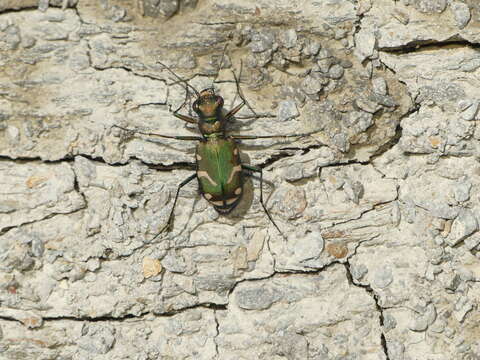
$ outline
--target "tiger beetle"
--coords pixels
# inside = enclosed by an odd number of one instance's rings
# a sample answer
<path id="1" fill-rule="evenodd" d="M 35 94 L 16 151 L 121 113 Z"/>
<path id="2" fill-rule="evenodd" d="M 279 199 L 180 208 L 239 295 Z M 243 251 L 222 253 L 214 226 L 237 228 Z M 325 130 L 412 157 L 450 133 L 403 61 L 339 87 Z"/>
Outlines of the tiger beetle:
<path id="1" fill-rule="evenodd" d="M 266 208 L 263 198 L 263 173 L 261 168 L 252 165 L 242 164 L 236 140 L 248 140 L 252 139 L 300 137 L 311 134 L 273 135 L 262 136 L 250 135 L 227 135 L 225 127 L 228 121 L 247 103 L 241 92 L 238 80 L 234 72 L 238 95 L 243 101 L 225 114 L 223 111 L 224 99 L 216 94 L 213 87 L 205 89 L 199 92 L 165 65 L 159 62 L 162 66 L 175 76 L 178 80 L 186 85 L 187 97 L 189 87 L 193 90 L 197 97 L 192 106 L 198 118 L 185 115 L 179 113 L 180 109 L 186 104 L 186 99 L 180 107 L 173 111 L 174 116 L 186 122 L 197 125 L 202 136 L 173 136 L 139 131 L 114 125 L 122 130 L 149 136 L 157 136 L 163 138 L 192 141 L 198 141 L 196 148 L 196 173 L 192 174 L 178 185 L 172 208 L 166 224 L 155 238 L 172 226 L 174 212 L 180 189 L 196 178 L 198 179 L 199 191 L 218 213 L 224 215 L 230 213 L 236 206 L 242 197 L 244 181 L 243 175 L 249 176 L 253 173 L 258 173 L 260 182 L 260 202 L 268 218 L 282 236 L 285 237 Z"/>

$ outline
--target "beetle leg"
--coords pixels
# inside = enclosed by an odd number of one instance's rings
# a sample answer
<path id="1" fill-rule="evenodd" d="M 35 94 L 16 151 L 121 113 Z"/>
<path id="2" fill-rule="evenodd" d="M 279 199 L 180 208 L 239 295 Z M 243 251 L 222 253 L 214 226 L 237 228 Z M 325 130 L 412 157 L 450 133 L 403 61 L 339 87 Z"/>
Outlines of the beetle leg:
<path id="1" fill-rule="evenodd" d="M 177 109 L 173 114 L 174 116 L 184 121 L 194 124 L 198 124 L 198 120 L 192 117 L 185 115 L 179 114 Z"/>
<path id="2" fill-rule="evenodd" d="M 131 132 L 149 136 L 156 136 L 164 138 L 168 138 L 180 140 L 187 140 L 202 141 L 203 139 L 202 137 L 194 136 L 181 136 L 165 135 L 153 133 L 139 131 L 134 129 L 125 128 L 118 125 L 113 125 L 113 127 L 116 127 L 123 130 L 127 132 Z"/>
<path id="3" fill-rule="evenodd" d="M 172 208 L 171 210 L 166 224 L 161 230 L 152 240 L 153 241 L 154 240 L 161 234 L 166 230 L 171 227 L 173 219 L 173 216 L 175 208 L 179 193 L 180 189 L 187 184 L 192 180 L 197 177 L 197 173 L 194 173 L 178 185 L 177 189 Z"/>
<path id="4" fill-rule="evenodd" d="M 249 165 L 243 164 L 242 165 L 242 169 L 247 172 L 246 174 L 251 176 L 252 175 L 248 172 L 256 172 L 260 174 L 260 202 L 262 206 L 264 211 L 272 224 L 273 224 L 280 234 L 286 241 L 287 239 L 280 229 L 271 216 L 264 203 L 263 198 L 263 172 L 261 168 Z"/>
<path id="5" fill-rule="evenodd" d="M 191 88 L 195 93 L 198 98 L 199 94 L 198 91 L 185 80 L 180 77 L 172 70 L 166 65 L 163 63 L 157 60 L 157 63 L 161 65 L 168 71 L 176 78 L 181 82 L 185 84 L 186 88 Z"/>
<path id="6" fill-rule="evenodd" d="M 225 116 L 225 120 L 229 120 L 231 118 L 245 105 L 245 101 L 243 99 L 241 103 L 228 112 Z"/>
<path id="7" fill-rule="evenodd" d="M 198 120 L 192 117 L 185 115 L 180 114 L 179 111 L 184 107 L 187 102 L 188 96 L 189 96 L 188 89 L 189 88 L 185 88 L 186 95 L 185 98 L 184 102 L 175 110 L 172 113 L 174 116 L 184 121 L 194 124 L 198 124 Z M 170 106 L 170 110 L 171 112 L 171 108 Z"/>
<path id="8" fill-rule="evenodd" d="M 178 118 L 189 123 L 196 124 L 198 124 L 198 120 L 192 117 L 185 115 L 180 114 L 179 112 L 185 105 L 187 101 L 188 97 L 188 88 L 186 88 L 186 96 L 184 101 L 176 110 L 172 112 L 173 115 Z M 170 110 L 171 112 L 171 107 Z"/>
<path id="9" fill-rule="evenodd" d="M 192 89 L 195 93 L 197 97 L 200 96 L 200 95 L 196 89 L 192 86 L 185 80 L 180 77 L 172 70 L 166 65 L 163 63 L 159 61 L 156 62 L 159 63 L 159 64 L 177 78 L 179 82 L 183 83 L 185 86 L 185 93 L 186 93 L 184 102 L 174 111 L 173 110 L 173 115 L 178 118 L 182 120 L 191 123 L 196 124 L 198 123 L 197 119 L 193 118 L 189 116 L 179 114 L 178 111 L 184 107 L 186 103 L 189 96 L 189 93 L 188 88 Z"/>
<path id="10" fill-rule="evenodd" d="M 225 115 L 225 119 L 227 120 L 234 116 L 244 105 L 247 105 L 248 109 L 254 114 L 254 118 L 259 118 L 259 117 L 254 110 L 247 101 L 244 96 L 241 88 L 239 79 L 236 74 L 232 69 L 232 73 L 235 81 L 238 96 L 241 98 L 242 102 Z M 240 69 L 239 76 L 240 78 L 243 67 L 243 63 L 244 62 L 240 61 Z"/>
<path id="11" fill-rule="evenodd" d="M 279 135 L 268 135 L 264 136 L 252 135 L 229 135 L 229 137 L 231 137 L 235 139 L 245 140 L 254 139 L 273 138 L 284 138 L 299 137 L 303 137 L 311 135 L 313 133 L 308 133 L 304 134 L 299 134 Z"/>

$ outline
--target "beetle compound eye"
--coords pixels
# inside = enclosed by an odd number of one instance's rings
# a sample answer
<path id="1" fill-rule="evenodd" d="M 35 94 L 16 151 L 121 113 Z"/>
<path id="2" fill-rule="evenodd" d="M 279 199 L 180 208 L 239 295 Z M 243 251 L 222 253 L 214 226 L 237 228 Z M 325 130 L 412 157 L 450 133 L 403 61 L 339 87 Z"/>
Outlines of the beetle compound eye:
<path id="1" fill-rule="evenodd" d="M 192 105 L 193 110 L 196 112 L 198 112 L 198 103 L 196 100 Z"/>
<path id="2" fill-rule="evenodd" d="M 222 107 L 224 103 L 224 101 L 222 97 L 217 97 L 216 104 L 220 107 Z"/>

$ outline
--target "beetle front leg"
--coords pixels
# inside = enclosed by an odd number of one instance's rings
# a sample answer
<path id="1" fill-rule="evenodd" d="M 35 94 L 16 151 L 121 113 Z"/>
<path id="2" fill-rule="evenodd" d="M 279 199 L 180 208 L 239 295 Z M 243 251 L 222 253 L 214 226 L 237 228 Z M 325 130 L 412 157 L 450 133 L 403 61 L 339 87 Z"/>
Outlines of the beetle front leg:
<path id="1" fill-rule="evenodd" d="M 247 101 L 244 96 L 240 86 L 240 82 L 235 73 L 232 69 L 232 73 L 234 77 L 238 96 L 241 98 L 242 102 L 225 115 L 225 119 L 228 120 L 232 117 L 245 105 L 247 105 L 248 109 L 254 114 L 254 118 L 258 118 L 259 117 Z M 240 76 L 242 71 L 243 65 L 243 64 L 241 61 L 240 70 Z"/>
<path id="2" fill-rule="evenodd" d="M 184 102 L 174 111 L 173 110 L 173 115 L 178 118 L 182 120 L 193 124 L 197 124 L 198 120 L 189 116 L 183 115 L 178 113 L 180 109 L 182 109 L 185 105 L 189 96 L 189 93 L 188 88 L 191 88 L 193 90 L 197 97 L 200 96 L 197 90 L 192 86 L 185 80 L 180 77 L 174 72 L 168 66 L 161 62 L 157 60 L 157 64 L 158 63 L 174 76 L 182 83 L 185 84 L 185 91 L 186 93 Z"/>
<path id="3" fill-rule="evenodd" d="M 265 135 L 267 136 L 259 135 L 229 135 L 229 137 L 231 137 L 235 139 L 244 140 L 260 139 L 275 138 L 282 138 L 301 137 L 305 137 L 310 135 L 314 133 L 307 134 L 309 133 L 305 134 L 299 134 L 279 135 Z"/>
<path id="4" fill-rule="evenodd" d="M 183 115 L 177 112 L 181 109 L 178 109 L 172 113 L 174 116 L 186 122 L 194 124 L 198 124 L 198 120 L 192 117 L 185 115 Z"/>
<path id="5" fill-rule="evenodd" d="M 180 140 L 195 141 L 202 141 L 203 139 L 202 137 L 196 136 L 184 136 L 166 135 L 154 133 L 138 131 L 138 130 L 127 128 L 117 125 L 113 125 L 113 127 L 116 127 L 124 131 L 134 133 L 140 134 L 148 136 L 156 136 L 164 138 Z"/>
<path id="6" fill-rule="evenodd" d="M 229 120 L 231 118 L 245 105 L 245 102 L 242 98 L 242 103 L 241 103 L 228 112 L 225 116 L 225 120 Z"/>
<path id="7" fill-rule="evenodd" d="M 195 118 L 185 115 L 180 114 L 179 112 L 185 105 L 187 101 L 188 97 L 188 88 L 185 89 L 186 93 L 186 96 L 184 102 L 175 110 L 172 113 L 174 116 L 186 122 L 194 124 L 198 124 L 198 120 Z M 171 107 L 170 110 L 171 112 Z"/>

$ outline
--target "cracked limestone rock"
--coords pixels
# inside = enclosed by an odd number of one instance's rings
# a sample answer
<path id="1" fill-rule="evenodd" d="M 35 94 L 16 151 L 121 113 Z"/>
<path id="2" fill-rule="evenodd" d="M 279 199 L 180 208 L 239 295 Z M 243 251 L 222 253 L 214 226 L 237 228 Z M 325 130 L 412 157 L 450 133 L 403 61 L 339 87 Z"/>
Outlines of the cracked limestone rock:
<path id="1" fill-rule="evenodd" d="M 480 286 L 479 191 L 480 187 L 479 106 L 479 7 L 474 0 L 244 1 L 228 0 L 194 1 L 0 0 L 0 359 L 259 359 L 477 359 L 480 355 L 478 336 Z M 226 125 L 226 133 L 260 137 L 238 141 L 242 163 L 262 168 L 262 193 L 258 176 L 244 177 L 243 198 L 229 215 L 219 215 L 199 193 L 197 180 L 177 187 L 195 171 L 195 141 L 181 141 L 174 136 L 198 136 L 197 126 L 172 115 L 172 111 L 195 117 L 192 107 L 197 91 L 212 87 L 223 97 L 225 114 L 246 99 L 246 103 Z M 170 231 L 161 232 L 177 199 Z"/>
<path id="2" fill-rule="evenodd" d="M 0 207 L 0 231 L 12 227 L 41 220 L 57 214 L 65 214 L 74 212 L 87 206 L 84 199 L 80 193 L 75 189 L 75 176 L 70 165 L 66 163 L 60 164 L 27 164 L 19 165 L 12 161 L 2 161 L 0 165 L 0 176 L 3 180 Z"/>
<path id="3" fill-rule="evenodd" d="M 382 350 L 378 335 L 379 323 L 373 298 L 362 289 L 349 284 L 345 276 L 345 268 L 336 264 L 318 276 L 303 274 L 276 275 L 271 279 L 239 284 L 232 294 L 232 301 L 227 312 L 218 312 L 219 334 L 217 341 L 220 353 L 229 354 L 225 358 L 233 359 L 240 356 L 252 359 L 259 350 L 268 358 L 283 356 L 293 359 L 320 358 L 329 354 L 346 354 L 350 352 L 361 353 L 364 359 L 375 359 L 382 358 Z M 243 338 L 242 342 L 235 341 L 238 337 Z M 345 290 L 349 293 L 343 296 Z M 329 331 L 323 331 L 328 327 Z"/>

